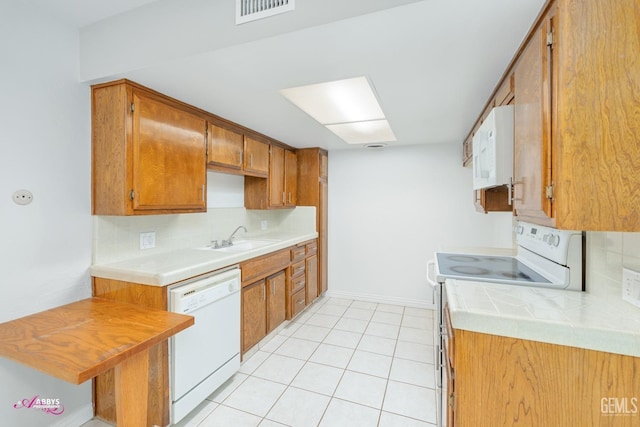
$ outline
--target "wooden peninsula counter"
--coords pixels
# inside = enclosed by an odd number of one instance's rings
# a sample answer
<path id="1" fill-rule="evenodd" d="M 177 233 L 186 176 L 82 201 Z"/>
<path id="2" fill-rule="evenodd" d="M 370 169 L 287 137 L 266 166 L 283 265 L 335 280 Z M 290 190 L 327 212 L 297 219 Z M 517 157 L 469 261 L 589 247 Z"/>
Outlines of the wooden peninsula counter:
<path id="1" fill-rule="evenodd" d="M 79 384 L 113 368 L 115 373 L 115 384 L 117 425 L 124 427 L 143 427 L 147 425 L 147 409 L 149 348 L 194 324 L 194 317 L 100 298 L 90 298 L 0 324 L 0 355 L 27 366 L 74 384 Z"/>

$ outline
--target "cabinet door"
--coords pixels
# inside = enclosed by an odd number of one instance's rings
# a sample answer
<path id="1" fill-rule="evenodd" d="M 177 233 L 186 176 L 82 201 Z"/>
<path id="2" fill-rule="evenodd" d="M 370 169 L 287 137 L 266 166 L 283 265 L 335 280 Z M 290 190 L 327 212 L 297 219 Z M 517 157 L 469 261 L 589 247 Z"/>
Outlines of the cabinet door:
<path id="1" fill-rule="evenodd" d="M 267 333 L 271 331 L 281 324 L 285 320 L 286 314 L 286 278 L 285 271 L 281 271 L 266 279 L 267 283 L 268 297 L 268 326 Z"/>
<path id="2" fill-rule="evenodd" d="M 318 213 L 319 244 L 318 251 L 320 259 L 319 275 L 318 294 L 321 295 L 328 289 L 328 181 L 322 178 L 319 183 L 319 205 L 317 209 Z"/>
<path id="3" fill-rule="evenodd" d="M 244 139 L 243 135 L 235 132 L 215 125 L 210 123 L 208 130 L 208 163 L 213 165 L 240 171 L 242 168 Z"/>
<path id="4" fill-rule="evenodd" d="M 142 92 L 133 91 L 133 136 L 132 140 L 133 156 L 133 211 L 170 210 L 206 211 L 205 197 L 206 191 L 206 165 L 205 154 L 206 150 L 205 129 L 206 123 L 204 119 L 169 105 L 157 98 Z"/>
<path id="5" fill-rule="evenodd" d="M 244 141 L 244 149 L 243 170 L 249 175 L 267 177 L 269 170 L 269 145 L 245 136 Z"/>
<path id="6" fill-rule="evenodd" d="M 266 320 L 266 291 L 265 280 L 261 280 L 242 289 L 242 349 L 244 353 L 266 336 L 267 327 Z"/>
<path id="7" fill-rule="evenodd" d="M 297 199 L 297 156 L 295 152 L 289 150 L 285 150 L 284 155 L 284 188 L 285 198 L 284 205 L 286 206 L 295 207 Z"/>
<path id="8" fill-rule="evenodd" d="M 284 185 L 285 151 L 284 149 L 277 146 L 271 146 L 270 153 L 269 185 L 269 203 L 271 207 L 276 207 L 283 206 L 285 201 L 284 190 Z"/>
<path id="9" fill-rule="evenodd" d="M 548 191 L 552 183 L 551 168 L 551 145 L 552 69 L 552 57 L 550 48 L 547 44 L 547 33 L 552 30 L 550 14 L 533 35 L 516 65 L 514 76 L 515 109 L 514 136 L 514 173 L 515 177 L 514 188 L 514 208 L 518 217 L 534 222 L 553 226 L 552 215 L 552 202 L 551 195 Z"/>
<path id="10" fill-rule="evenodd" d="M 317 255 L 312 255 L 306 259 L 305 263 L 306 285 L 306 303 L 309 304 L 317 298 L 319 289 L 318 288 L 318 259 Z"/>

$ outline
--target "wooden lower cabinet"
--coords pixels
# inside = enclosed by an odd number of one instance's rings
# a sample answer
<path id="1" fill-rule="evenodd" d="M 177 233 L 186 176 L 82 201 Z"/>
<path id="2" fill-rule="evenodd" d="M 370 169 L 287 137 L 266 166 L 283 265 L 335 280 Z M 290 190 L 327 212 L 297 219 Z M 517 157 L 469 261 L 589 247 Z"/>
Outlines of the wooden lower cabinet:
<path id="1" fill-rule="evenodd" d="M 267 325 L 268 323 L 267 333 L 269 333 L 281 324 L 285 320 L 286 314 L 286 275 L 284 270 L 271 276 L 266 279 L 266 288 L 268 295 Z"/>
<path id="2" fill-rule="evenodd" d="M 287 282 L 286 273 L 290 265 L 290 249 L 288 248 L 240 263 L 242 278 L 242 304 L 241 308 L 242 316 L 242 346 L 242 354 L 249 350 L 285 320 L 287 300 L 286 295 Z"/>
<path id="3" fill-rule="evenodd" d="M 533 341 L 486 334 L 457 329 L 455 333 L 455 352 L 452 356 L 452 371 L 455 384 L 451 386 L 453 406 L 449 412 L 452 416 L 451 425 L 458 427 L 539 426 L 605 426 L 628 427 L 640 425 L 640 358 Z"/>
<path id="4" fill-rule="evenodd" d="M 275 274 L 263 279 L 257 281 L 242 288 L 242 305 L 241 309 L 242 313 L 242 351 L 243 353 L 249 350 L 284 321 L 286 316 L 286 277 L 285 270 L 281 270 Z"/>
<path id="5" fill-rule="evenodd" d="M 318 296 L 319 289 L 318 288 L 318 256 L 315 254 L 306 258 L 305 263 L 306 291 L 306 303 L 311 304 Z"/>
<path id="6" fill-rule="evenodd" d="M 267 325 L 266 308 L 266 284 L 264 279 L 242 288 L 242 351 L 245 352 L 256 344 L 266 336 Z"/>

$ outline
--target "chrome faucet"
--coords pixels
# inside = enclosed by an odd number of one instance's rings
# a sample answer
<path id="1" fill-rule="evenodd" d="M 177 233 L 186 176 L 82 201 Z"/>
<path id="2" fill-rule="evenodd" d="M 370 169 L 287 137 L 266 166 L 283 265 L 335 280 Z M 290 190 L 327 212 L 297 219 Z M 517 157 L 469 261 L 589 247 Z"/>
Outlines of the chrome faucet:
<path id="1" fill-rule="evenodd" d="M 242 226 L 238 226 L 229 237 L 225 240 L 223 240 L 221 245 L 222 247 L 226 246 L 230 246 L 233 245 L 233 239 L 236 233 L 241 229 L 243 229 L 246 234 L 247 231 L 246 227 Z"/>

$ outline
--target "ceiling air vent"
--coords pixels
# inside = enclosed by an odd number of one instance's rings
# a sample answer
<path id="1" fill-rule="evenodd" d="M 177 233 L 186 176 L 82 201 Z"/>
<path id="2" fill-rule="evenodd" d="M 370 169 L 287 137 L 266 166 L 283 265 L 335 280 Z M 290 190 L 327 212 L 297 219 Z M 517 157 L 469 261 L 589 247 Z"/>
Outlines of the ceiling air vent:
<path id="1" fill-rule="evenodd" d="M 295 6 L 295 0 L 236 0 L 236 25 L 264 18 L 289 11 L 294 10 Z"/>

